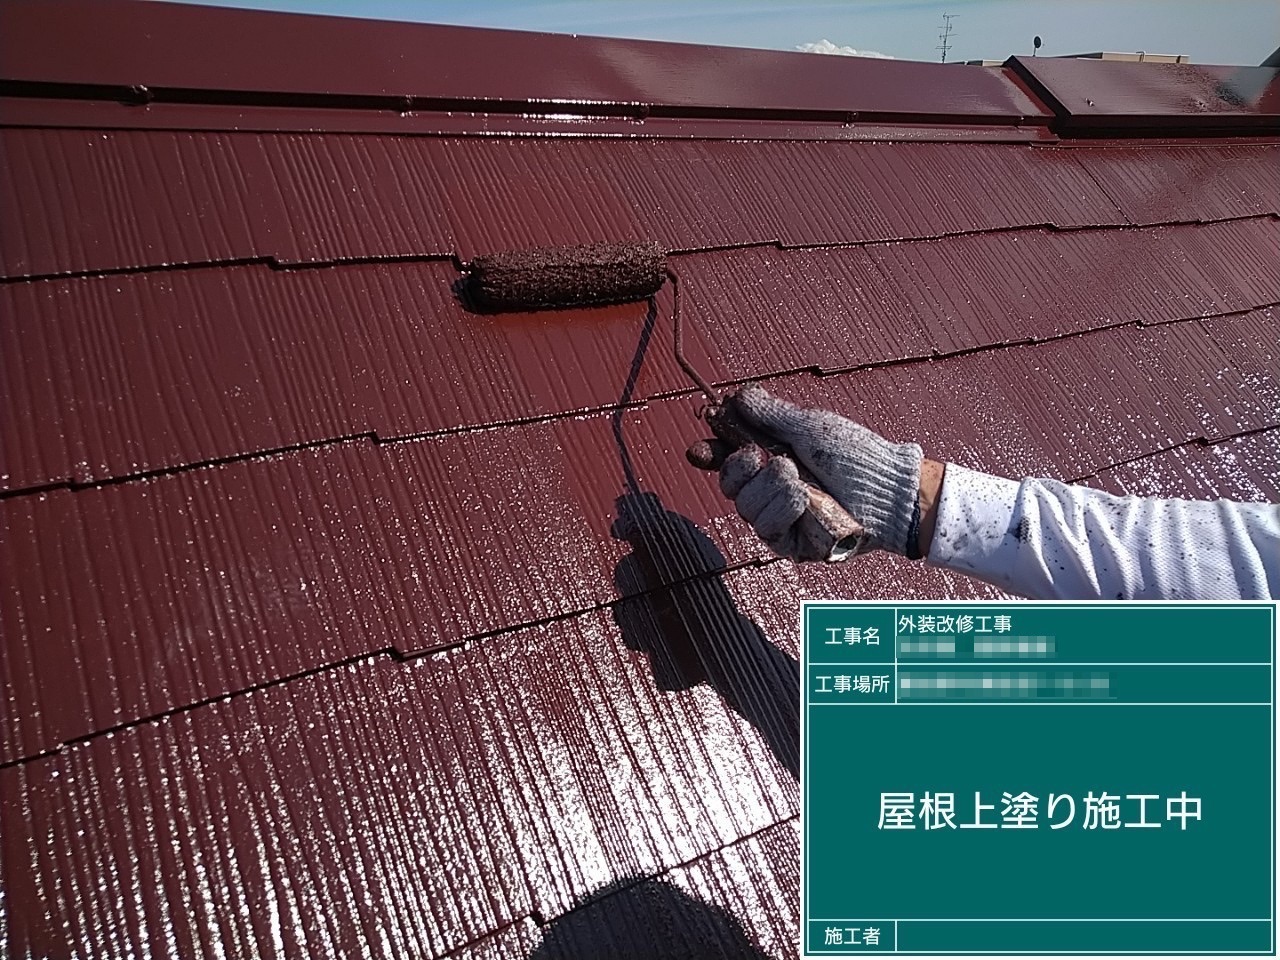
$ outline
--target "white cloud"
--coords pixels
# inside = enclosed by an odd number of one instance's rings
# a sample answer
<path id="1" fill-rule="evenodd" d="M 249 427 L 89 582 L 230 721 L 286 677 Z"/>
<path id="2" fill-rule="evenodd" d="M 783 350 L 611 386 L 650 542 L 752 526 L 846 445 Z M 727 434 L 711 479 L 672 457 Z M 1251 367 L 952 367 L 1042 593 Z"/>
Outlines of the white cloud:
<path id="1" fill-rule="evenodd" d="M 815 43 L 806 43 L 797 45 L 795 49 L 801 52 L 833 55 L 888 59 L 893 59 L 892 56 L 876 51 L 856 49 L 850 46 L 839 46 L 825 38 Z"/>

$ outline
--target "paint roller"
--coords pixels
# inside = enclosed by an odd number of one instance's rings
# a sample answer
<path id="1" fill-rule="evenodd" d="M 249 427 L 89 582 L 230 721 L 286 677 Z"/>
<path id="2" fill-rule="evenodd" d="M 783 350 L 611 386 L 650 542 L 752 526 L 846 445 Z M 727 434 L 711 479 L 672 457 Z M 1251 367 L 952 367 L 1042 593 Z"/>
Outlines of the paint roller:
<path id="1" fill-rule="evenodd" d="M 723 447 L 717 451 L 710 442 L 701 441 L 688 448 L 689 463 L 703 470 L 718 469 L 727 448 L 734 450 L 753 443 L 770 456 L 786 456 L 794 460 L 809 491 L 809 500 L 799 528 L 801 543 L 811 546 L 812 559 L 838 560 L 857 550 L 863 534 L 861 525 L 821 488 L 785 444 L 752 428 L 735 407 L 736 393 L 721 397 L 684 356 L 678 279 L 660 245 L 649 241 L 524 249 L 477 256 L 466 265 L 466 278 L 460 290 L 471 306 L 481 312 L 548 310 L 637 301 L 653 297 L 669 279 L 673 287 L 674 354 L 678 363 L 709 401 L 699 413 Z"/>

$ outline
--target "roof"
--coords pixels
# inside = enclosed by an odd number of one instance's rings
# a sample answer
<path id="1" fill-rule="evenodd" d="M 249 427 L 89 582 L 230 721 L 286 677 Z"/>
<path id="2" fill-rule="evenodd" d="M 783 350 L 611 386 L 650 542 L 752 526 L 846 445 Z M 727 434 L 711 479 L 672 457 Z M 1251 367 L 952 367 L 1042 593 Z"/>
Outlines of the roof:
<path id="1" fill-rule="evenodd" d="M 1280 124 L 1280 68 L 1148 63 L 1105 60 L 1093 61 L 1082 71 L 1072 59 L 1012 57 L 1009 64 L 1056 113 L 1060 133 L 1092 135 L 1171 132 L 1220 132 L 1274 134 Z"/>
<path id="2" fill-rule="evenodd" d="M 798 598 L 999 598 L 992 587 L 884 555 L 801 568 L 771 557 L 682 450 L 701 435 L 698 394 L 673 359 L 670 284 L 649 304 L 485 317 L 465 311 L 451 291 L 465 260 L 510 247 L 655 238 L 679 275 L 688 356 L 719 385 L 761 380 L 781 395 L 839 409 L 941 458 L 1012 476 L 1043 474 L 1141 494 L 1278 499 L 1280 180 L 1275 73 L 1180 65 L 1018 59 L 987 69 L 306 17 L 152 3 L 20 2 L 0 6 L 0 478 L 1 832 L 7 954 L 322 956 L 794 955 L 798 941 Z"/>
<path id="3" fill-rule="evenodd" d="M 1085 58 L 1118 61 L 1163 63 L 1184 63 L 1189 62 L 1189 57 L 1185 54 L 1172 54 L 1150 53 L 1143 51 L 1128 52 L 1120 51 L 1095 51 L 1086 53 L 1063 55 L 1066 57 Z"/>

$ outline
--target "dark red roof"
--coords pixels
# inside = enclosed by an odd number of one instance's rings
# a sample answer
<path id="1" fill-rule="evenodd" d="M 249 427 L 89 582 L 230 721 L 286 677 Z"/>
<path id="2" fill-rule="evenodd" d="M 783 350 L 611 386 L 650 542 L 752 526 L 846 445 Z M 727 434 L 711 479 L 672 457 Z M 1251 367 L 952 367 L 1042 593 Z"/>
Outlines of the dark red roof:
<path id="1" fill-rule="evenodd" d="M 1273 134 L 1280 128 L 1280 68 L 1272 67 L 1161 64 L 1156 71 L 1146 62 L 1014 57 L 1008 62 L 1016 74 L 1025 80 L 1037 96 L 1057 113 L 1059 130 L 1075 134 L 1196 129 L 1206 131 Z"/>
<path id="2" fill-rule="evenodd" d="M 113 3 L 108 27 L 98 0 L 55 0 L 57 9 L 47 11 L 43 0 L 10 0 L 0 52 L 6 79 L 33 87 L 147 88 L 145 97 L 160 101 L 262 103 L 298 102 L 377 106 L 379 99 L 398 109 L 406 96 L 419 106 L 529 113 L 529 102 L 586 108 L 590 115 L 836 117 L 842 122 L 851 111 L 865 117 L 927 117 L 1005 125 L 1045 118 L 1049 112 L 1008 74 L 987 71 L 957 72 L 944 66 L 891 61 L 871 66 L 819 59 L 797 70 L 793 53 L 441 26 L 400 25 L 331 17 L 307 17 L 239 10 L 195 11 L 186 6 Z M 279 44 L 287 36 L 288 56 Z"/>
<path id="3" fill-rule="evenodd" d="M 798 941 L 798 597 L 993 598 L 997 591 L 960 576 L 884 556 L 804 568 L 773 559 L 682 452 L 699 435 L 699 396 L 672 357 L 671 285 L 648 304 L 494 317 L 466 312 L 453 293 L 461 262 L 505 247 L 657 239 L 680 279 L 689 358 L 719 384 L 761 380 L 782 395 L 843 410 L 938 457 L 1011 476 L 1042 474 L 1145 494 L 1280 500 L 1279 167 L 1273 71 L 1036 60 L 988 69 L 279 15 L 166 4 L 68 1 L 0 5 L 0 315 L 0 805 L 7 953 L 569 956 L 643 951 L 794 955 Z M 1228 104 L 1192 110 L 1176 94 L 1191 88 Z"/>

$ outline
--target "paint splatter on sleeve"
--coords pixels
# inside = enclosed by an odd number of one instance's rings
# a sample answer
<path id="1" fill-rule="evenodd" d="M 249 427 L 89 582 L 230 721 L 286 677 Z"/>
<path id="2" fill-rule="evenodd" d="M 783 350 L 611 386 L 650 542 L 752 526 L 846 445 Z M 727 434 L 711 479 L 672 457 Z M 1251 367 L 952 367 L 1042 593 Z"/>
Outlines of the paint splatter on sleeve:
<path id="1" fill-rule="evenodd" d="M 1114 496 L 1091 488 L 1043 479 L 1007 480 L 948 464 L 939 507 L 938 523 L 928 562 L 976 577 L 1008 591 L 1033 599 L 1271 599 L 1280 594 L 1280 505 Z"/>

